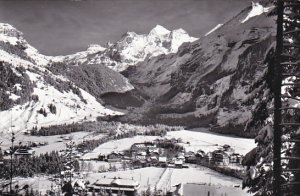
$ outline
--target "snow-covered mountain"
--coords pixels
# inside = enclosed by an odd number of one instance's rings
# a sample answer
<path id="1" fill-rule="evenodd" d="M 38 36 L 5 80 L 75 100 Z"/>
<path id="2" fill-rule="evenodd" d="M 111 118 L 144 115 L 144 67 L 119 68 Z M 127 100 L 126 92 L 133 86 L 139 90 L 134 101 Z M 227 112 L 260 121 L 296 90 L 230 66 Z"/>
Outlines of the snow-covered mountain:
<path id="1" fill-rule="evenodd" d="M 121 40 L 115 43 L 108 43 L 105 48 L 98 45 L 90 45 L 86 51 L 79 52 L 75 54 L 64 56 L 46 56 L 41 54 L 25 40 L 22 33 L 9 24 L 0 23 L 0 68 L 1 72 L 0 81 L 0 131 L 8 130 L 12 124 L 15 130 L 26 130 L 37 127 L 93 120 L 98 116 L 113 115 L 121 115 L 122 113 L 105 108 L 101 96 L 108 93 L 115 93 L 117 94 L 131 92 L 134 88 L 126 78 L 114 70 L 121 71 L 125 70 L 128 66 L 136 64 L 148 58 L 163 54 L 176 53 L 180 45 L 185 42 L 195 41 L 197 38 L 190 37 L 185 31 L 181 29 L 170 31 L 161 26 L 157 26 L 147 35 L 138 35 L 132 32 L 126 33 Z"/>
<path id="2" fill-rule="evenodd" d="M 192 42 L 197 40 L 197 38 L 192 37 L 187 34 L 187 32 L 181 29 L 170 31 L 163 27 L 158 25 L 152 29 L 148 35 L 139 35 L 133 32 L 128 32 L 124 34 L 120 40 L 115 43 L 108 43 L 105 48 L 97 45 L 93 45 L 85 51 L 81 52 L 71 55 L 55 57 L 52 60 L 55 62 L 62 62 L 70 64 L 102 64 L 107 66 L 116 71 L 120 72 L 126 70 L 130 66 L 135 65 L 139 62 L 141 62 L 148 58 L 149 59 L 156 56 L 163 54 L 176 53 L 179 47 L 185 42 Z"/>
<path id="3" fill-rule="evenodd" d="M 264 91 L 268 84 L 264 81 L 267 76 L 267 66 L 264 62 L 268 51 L 274 40 L 275 30 L 275 20 L 265 10 L 272 10 L 256 3 L 241 12 L 229 21 L 195 42 L 183 44 L 176 53 L 158 57 L 143 62 L 127 71 L 126 75 L 134 86 L 147 101 L 143 108 L 132 110 L 130 114 L 121 118 L 125 121 L 131 120 L 136 122 L 177 124 L 196 127 L 201 126 L 209 126 L 216 131 L 251 136 L 255 135 L 256 128 L 261 121 L 255 119 L 264 119 L 265 111 L 269 109 L 269 91 Z M 106 100 L 111 100 L 113 96 L 107 96 Z M 255 12 L 259 8 L 260 12 Z"/>
<path id="4" fill-rule="evenodd" d="M 134 89 L 123 76 L 103 66 L 90 66 L 91 71 L 86 68 L 84 74 L 78 70 L 75 77 L 82 78 L 86 78 L 88 73 L 104 73 L 96 77 L 103 83 L 92 83 L 94 90 L 90 91 L 86 86 L 81 87 L 77 84 L 66 77 L 68 72 L 74 72 L 66 69 L 59 72 L 60 68 L 55 71 L 51 71 L 51 58 L 38 53 L 38 51 L 28 44 L 21 33 L 9 24 L 0 23 L 0 125 L 0 131 L 6 131 L 10 129 L 11 125 L 15 131 L 30 129 L 34 127 L 38 127 L 59 124 L 66 124 L 74 122 L 81 122 L 87 120 L 94 120 L 97 116 L 112 115 L 121 115 L 122 113 L 105 108 L 101 103 L 95 92 L 97 89 L 99 94 L 107 92 L 116 92 L 121 93 Z M 70 66 L 69 70 L 74 70 Z"/>

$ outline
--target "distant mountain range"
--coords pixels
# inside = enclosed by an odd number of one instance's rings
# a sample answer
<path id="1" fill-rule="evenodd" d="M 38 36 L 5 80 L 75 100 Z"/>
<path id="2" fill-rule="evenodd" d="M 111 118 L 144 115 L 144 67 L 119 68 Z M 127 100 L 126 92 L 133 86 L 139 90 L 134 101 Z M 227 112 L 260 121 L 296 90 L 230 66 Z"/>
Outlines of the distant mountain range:
<path id="1" fill-rule="evenodd" d="M 181 45 L 185 42 L 192 42 L 197 40 L 197 38 L 191 37 L 182 29 L 170 31 L 159 25 L 152 29 L 148 35 L 139 35 L 133 32 L 128 32 L 124 34 L 120 40 L 115 43 L 109 43 L 104 47 L 97 45 L 92 45 L 86 50 L 88 51 L 81 52 L 71 55 L 54 57 L 52 60 L 56 62 L 63 62 L 69 64 L 101 64 L 105 65 L 114 70 L 120 72 L 126 70 L 129 66 L 133 66 L 140 62 L 144 61 L 153 57 L 163 54 L 176 53 L 180 45 Z"/>
<path id="2" fill-rule="evenodd" d="M 209 126 L 215 131 L 252 137 L 264 119 L 264 111 L 269 109 L 270 96 L 268 91 L 264 91 L 268 85 L 264 79 L 267 75 L 265 61 L 267 52 L 274 41 L 275 27 L 274 19 L 267 16 L 271 8 L 254 3 L 226 23 L 218 26 L 199 39 L 190 36 L 182 29 L 170 31 L 158 25 L 147 35 L 139 35 L 133 32 L 127 32 L 117 43 L 109 43 L 104 46 L 92 45 L 85 51 L 71 55 L 54 57 L 42 55 L 34 48 L 28 44 L 21 33 L 9 24 L 0 24 L 0 131 L 7 131 L 12 123 L 15 130 L 25 130 L 37 127 L 93 120 L 100 116 L 118 116 L 117 120 L 127 122 L 147 124 L 160 123 L 193 127 L 200 126 Z M 261 120 L 254 123 L 255 117 Z"/>

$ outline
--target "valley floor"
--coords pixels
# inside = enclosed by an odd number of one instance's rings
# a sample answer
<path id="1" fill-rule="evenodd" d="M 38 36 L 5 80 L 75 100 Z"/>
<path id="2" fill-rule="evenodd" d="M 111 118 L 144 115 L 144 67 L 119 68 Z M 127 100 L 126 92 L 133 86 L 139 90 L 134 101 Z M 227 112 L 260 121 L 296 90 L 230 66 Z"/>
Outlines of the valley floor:
<path id="1" fill-rule="evenodd" d="M 241 190 L 241 180 L 221 174 L 213 170 L 209 169 L 205 167 L 198 166 L 194 166 L 190 165 L 190 167 L 182 169 L 170 168 L 162 168 L 150 167 L 131 170 L 119 171 L 115 172 L 97 173 L 92 172 L 87 174 L 86 180 L 93 182 L 100 178 L 110 178 L 119 177 L 125 179 L 133 179 L 139 182 L 141 186 L 139 191 L 147 190 L 150 186 L 152 190 L 155 188 L 164 190 L 162 192 L 172 189 L 176 185 L 181 184 L 196 184 L 201 185 L 212 186 L 216 189 L 224 189 L 227 193 L 231 190 L 234 194 L 231 196 L 244 196 L 248 195 L 245 190 Z M 41 177 L 27 178 L 16 178 L 15 180 L 19 182 L 19 184 L 24 184 L 26 183 L 33 187 L 33 189 L 38 190 L 43 193 L 52 188 L 54 189 L 58 189 L 61 187 L 57 183 L 50 178 L 46 176 L 39 176 Z M 237 188 L 233 187 L 237 186 Z"/>
<path id="2" fill-rule="evenodd" d="M 112 152 L 120 152 L 129 149 L 133 144 L 152 141 L 162 137 L 160 136 L 155 136 L 137 135 L 133 137 L 114 140 L 110 140 L 102 144 L 90 152 L 81 155 L 80 160 L 88 165 L 85 170 L 81 170 L 77 179 L 88 180 L 92 185 L 97 179 L 104 178 L 117 178 L 132 179 L 136 181 L 141 185 L 139 191 L 146 191 L 150 186 L 153 191 L 155 187 L 163 191 L 167 191 L 174 188 L 175 185 L 181 184 L 200 184 L 204 186 L 214 186 L 214 190 L 220 189 L 232 194 L 240 196 L 244 195 L 248 195 L 245 190 L 241 190 L 242 181 L 236 178 L 227 176 L 205 167 L 193 164 L 188 164 L 188 168 L 171 168 L 149 167 L 136 169 L 122 168 L 122 163 L 118 162 L 110 163 L 102 161 L 96 161 L 99 154 L 108 154 Z M 226 144 L 232 146 L 237 153 L 244 155 L 256 146 L 253 139 L 248 139 L 211 133 L 204 129 L 200 129 L 173 131 L 167 132 L 164 138 L 170 139 L 175 138 L 181 138 L 181 142 L 178 144 L 184 147 L 186 151 L 193 151 L 202 150 L 206 152 L 217 150 L 222 146 Z M 103 133 L 94 134 L 91 132 L 76 132 L 70 134 L 50 136 L 41 136 L 17 135 L 17 140 L 24 142 L 48 142 L 45 145 L 33 148 L 37 155 L 55 150 L 58 151 L 65 149 L 65 141 L 72 139 L 77 144 L 85 140 L 89 140 L 106 137 L 107 135 Z M 28 184 L 34 189 L 44 193 L 48 190 L 55 189 L 60 190 L 60 183 L 50 176 L 39 176 L 31 178 L 14 178 L 14 180 L 20 184 Z M 107 171 L 113 164 L 118 171 Z M 105 170 L 100 173 L 100 168 Z"/>

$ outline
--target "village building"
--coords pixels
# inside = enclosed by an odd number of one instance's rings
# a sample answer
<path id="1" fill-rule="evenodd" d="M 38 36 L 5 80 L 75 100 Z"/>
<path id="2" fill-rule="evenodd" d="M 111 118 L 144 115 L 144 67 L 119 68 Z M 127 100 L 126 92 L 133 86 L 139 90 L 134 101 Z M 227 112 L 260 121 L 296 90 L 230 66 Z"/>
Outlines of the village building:
<path id="1" fill-rule="evenodd" d="M 140 184 L 136 181 L 132 179 L 114 178 L 104 178 L 106 177 L 99 179 L 94 183 L 90 186 L 88 186 L 89 193 L 90 192 L 102 193 L 104 192 L 110 194 L 120 194 L 124 193 L 127 196 L 136 196 L 137 194 L 138 189 L 140 188 Z"/>
<path id="2" fill-rule="evenodd" d="M 145 143 L 136 143 L 131 146 L 130 151 L 133 152 L 137 152 L 144 151 L 151 152 L 157 150 L 158 150 L 158 149 L 155 143 L 149 142 Z"/>
<path id="3" fill-rule="evenodd" d="M 206 152 L 204 159 L 205 163 L 210 164 L 211 164 L 213 157 L 212 152 L 208 152 L 207 154 Z"/>
<path id="4" fill-rule="evenodd" d="M 98 160 L 101 161 L 106 161 L 107 159 L 107 155 L 101 154 L 98 155 Z"/>
<path id="5" fill-rule="evenodd" d="M 203 163 L 205 160 L 205 152 L 201 150 L 198 150 L 196 154 L 195 155 L 196 159 L 196 163 L 199 164 Z"/>
<path id="6" fill-rule="evenodd" d="M 190 151 L 188 152 L 184 155 L 185 157 L 185 162 L 188 163 L 196 163 L 196 154 L 194 152 Z"/>
<path id="7" fill-rule="evenodd" d="M 167 167 L 167 157 L 163 156 L 159 157 L 158 163 L 159 161 L 159 166 L 163 167 Z"/>
<path id="8" fill-rule="evenodd" d="M 142 151 L 140 152 L 134 153 L 133 159 L 138 160 L 145 160 L 146 159 L 146 155 L 147 155 L 146 151 Z"/>
<path id="9" fill-rule="evenodd" d="M 216 150 L 214 151 L 213 151 L 212 155 L 214 163 L 216 164 L 223 165 L 229 165 L 229 155 L 221 150 Z"/>
<path id="10" fill-rule="evenodd" d="M 241 164 L 243 159 L 243 156 L 237 153 L 232 153 L 234 154 L 230 155 L 230 163 L 232 163 Z"/>
<path id="11" fill-rule="evenodd" d="M 226 144 L 224 145 L 223 145 L 221 150 L 229 155 L 233 154 L 234 152 L 234 150 L 230 145 Z"/>
<path id="12" fill-rule="evenodd" d="M 29 157 L 35 154 L 35 151 L 33 149 L 29 148 L 20 148 L 15 151 L 14 155 L 17 159 L 17 157 L 22 157 L 26 156 Z"/>
<path id="13" fill-rule="evenodd" d="M 110 162 L 116 162 L 121 160 L 123 156 L 122 153 L 114 152 L 113 152 L 107 155 L 107 161 Z"/>
<path id="14" fill-rule="evenodd" d="M 182 168 L 183 166 L 183 160 L 179 159 L 176 159 L 174 163 L 175 164 L 175 168 Z"/>

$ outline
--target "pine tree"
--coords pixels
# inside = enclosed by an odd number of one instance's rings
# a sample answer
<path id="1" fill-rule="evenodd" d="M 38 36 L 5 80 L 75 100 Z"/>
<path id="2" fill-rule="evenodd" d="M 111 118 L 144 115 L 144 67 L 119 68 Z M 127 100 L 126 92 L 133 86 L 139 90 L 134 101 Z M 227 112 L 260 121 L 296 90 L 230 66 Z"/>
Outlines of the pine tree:
<path id="1" fill-rule="evenodd" d="M 258 146 L 246 155 L 243 164 L 248 166 L 247 175 L 242 183 L 250 188 L 250 192 L 255 192 L 259 195 L 270 195 L 281 196 L 300 195 L 300 189 L 296 187 L 300 185 L 300 149 L 300 134 L 299 130 L 300 122 L 299 98 L 300 94 L 300 50 L 299 52 L 300 44 L 300 14 L 300 0 L 277 0 L 277 37 L 276 49 L 272 46 L 267 57 L 268 69 L 268 74 L 267 81 L 269 84 L 271 98 L 275 96 L 275 103 L 271 102 L 275 108 L 275 117 L 273 112 L 269 113 L 269 117 L 265 122 L 265 126 L 260 130 L 258 135 L 255 140 Z"/>

